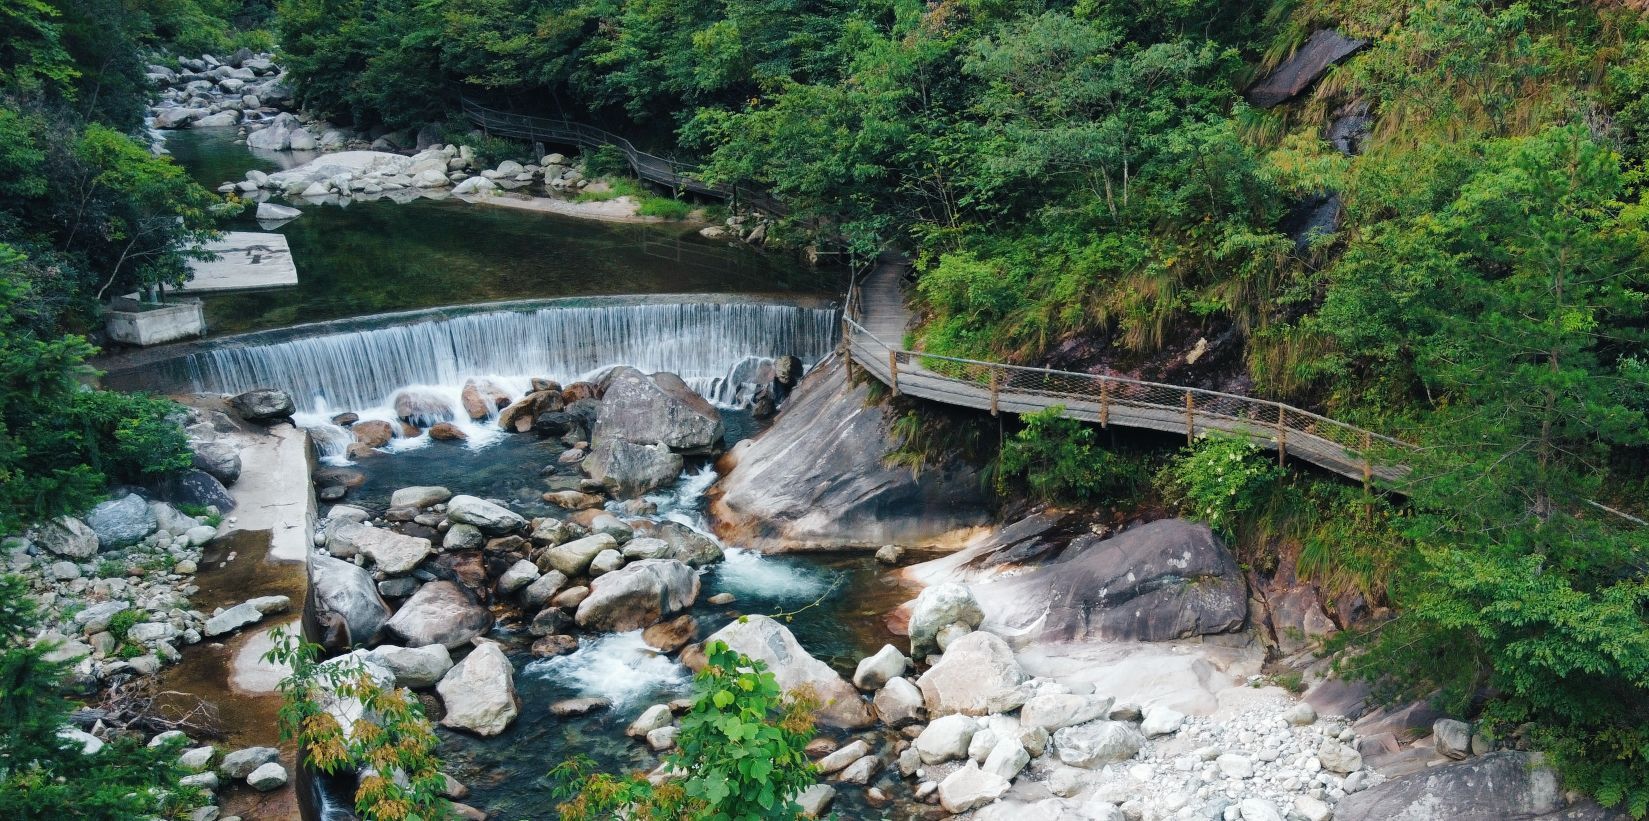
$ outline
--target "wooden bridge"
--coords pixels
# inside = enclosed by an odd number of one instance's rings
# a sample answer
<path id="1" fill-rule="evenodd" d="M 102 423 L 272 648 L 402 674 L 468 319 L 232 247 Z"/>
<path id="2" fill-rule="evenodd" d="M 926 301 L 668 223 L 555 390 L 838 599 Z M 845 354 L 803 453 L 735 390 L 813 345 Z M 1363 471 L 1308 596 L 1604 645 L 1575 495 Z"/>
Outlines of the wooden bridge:
<path id="1" fill-rule="evenodd" d="M 1066 416 L 1096 423 L 1185 434 L 1189 443 L 1200 433 L 1215 431 L 1246 438 L 1261 447 L 1276 450 L 1280 461 L 1292 456 L 1339 474 L 1366 482 L 1399 480 L 1407 471 L 1405 466 L 1381 463 L 1380 454 L 1412 448 L 1407 443 L 1281 403 L 1219 392 L 1120 377 L 1034 368 L 932 355 L 903 349 L 903 340 L 910 321 L 901 282 L 907 264 L 883 260 L 851 289 L 843 319 L 843 336 L 852 361 L 897 392 L 952 405 L 1021 414 L 1063 405 Z"/>
<path id="2" fill-rule="evenodd" d="M 636 148 L 628 139 L 596 127 L 564 119 L 541 117 L 505 112 L 485 107 L 466 98 L 461 101 L 465 116 L 489 134 L 551 144 L 586 148 L 615 147 L 621 152 L 638 178 L 666 187 L 676 193 L 687 192 L 724 199 L 771 214 L 782 215 L 782 206 L 763 190 L 743 185 L 721 186 L 708 185 L 696 176 L 701 166 L 649 153 Z"/>

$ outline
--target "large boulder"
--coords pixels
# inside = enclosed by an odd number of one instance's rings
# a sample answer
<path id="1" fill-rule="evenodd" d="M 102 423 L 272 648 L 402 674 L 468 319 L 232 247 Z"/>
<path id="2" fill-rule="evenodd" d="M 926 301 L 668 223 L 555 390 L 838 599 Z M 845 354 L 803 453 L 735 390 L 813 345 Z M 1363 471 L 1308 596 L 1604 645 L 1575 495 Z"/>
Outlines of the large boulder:
<path id="1" fill-rule="evenodd" d="M 431 644 L 423 647 L 411 648 L 389 645 L 382 645 L 371 650 L 368 658 L 394 673 L 396 686 L 416 688 L 435 686 L 454 665 L 451 656 L 445 645 Z"/>
<path id="2" fill-rule="evenodd" d="M 457 584 L 444 579 L 427 583 L 420 587 L 385 624 L 385 628 L 407 646 L 416 648 L 432 644 L 442 644 L 450 650 L 460 647 L 486 632 L 492 625 L 493 617 L 487 609 L 478 604 Z"/>
<path id="3" fill-rule="evenodd" d="M 209 473 L 196 468 L 167 474 L 150 482 L 147 487 L 159 497 L 176 505 L 190 505 L 202 507 L 215 506 L 221 513 L 235 509 L 235 501 L 221 482 Z"/>
<path id="4" fill-rule="evenodd" d="M 583 470 L 615 495 L 626 498 L 639 496 L 669 484 L 676 480 L 685 465 L 684 458 L 662 443 L 639 443 L 610 438 L 592 446 L 590 453 L 582 463 Z"/>
<path id="5" fill-rule="evenodd" d="M 666 520 L 658 523 L 651 536 L 668 544 L 667 556 L 697 568 L 723 560 L 724 550 L 713 540 L 689 526 L 678 522 Z"/>
<path id="6" fill-rule="evenodd" d="M 938 662 L 917 680 L 930 714 L 935 716 L 956 713 L 979 716 L 1012 711 L 1024 704 L 1027 694 L 1022 686 L 1027 678 L 1005 641 L 991 633 L 976 630 L 952 641 Z"/>
<path id="7" fill-rule="evenodd" d="M 526 527 L 526 520 L 519 515 L 499 505 L 468 495 L 458 495 L 448 500 L 448 517 L 452 522 L 473 525 L 489 535 L 501 535 Z"/>
<path id="8" fill-rule="evenodd" d="M 963 813 L 993 802 L 1002 797 L 1010 789 L 1010 782 L 996 773 L 982 770 L 976 762 L 970 760 L 961 768 L 948 775 L 940 782 L 938 790 L 941 806 L 949 813 Z"/>
<path id="9" fill-rule="evenodd" d="M 270 424 L 291 418 L 296 409 L 292 397 L 284 391 L 266 388 L 258 388 L 236 395 L 229 400 L 230 407 L 246 421 L 262 424 Z"/>
<path id="10" fill-rule="evenodd" d="M 802 381 L 767 431 L 731 452 L 718 464 L 723 476 L 711 493 L 711 511 L 721 540 L 769 551 L 930 542 L 988 521 L 990 502 L 976 469 L 953 457 L 936 460 L 919 472 L 886 461 L 902 442 L 890 429 L 895 413 L 883 404 L 868 401 L 869 384 L 850 385 L 839 361 L 814 369 Z"/>
<path id="11" fill-rule="evenodd" d="M 194 466 L 212 476 L 225 485 L 231 485 L 238 479 L 242 466 L 238 448 L 229 443 L 221 441 L 191 441 L 190 446 Z"/>
<path id="12" fill-rule="evenodd" d="M 833 727 L 856 728 L 869 726 L 874 720 L 872 712 L 854 687 L 823 662 L 809 655 L 786 627 L 768 616 L 748 615 L 722 628 L 707 639 L 706 645 L 719 640 L 731 649 L 752 659 L 764 662 L 782 687 L 789 692 L 805 692 L 819 703 L 817 714 L 820 722 Z"/>
<path id="13" fill-rule="evenodd" d="M 389 608 L 380 595 L 373 579 L 367 571 L 351 563 L 328 556 L 312 554 L 309 561 L 310 590 L 314 614 L 321 623 L 344 627 L 348 644 L 363 644 L 371 641 L 390 616 Z"/>
<path id="14" fill-rule="evenodd" d="M 575 577 L 585 575 L 595 557 L 603 552 L 618 547 L 617 542 L 610 534 L 599 533 L 545 549 L 539 556 L 540 569 L 546 571 L 553 570 L 561 573 L 568 577 Z"/>
<path id="15" fill-rule="evenodd" d="M 1536 754 L 1513 751 L 1500 751 L 1457 763 L 1433 767 L 1379 784 L 1341 799 L 1333 812 L 1338 821 L 1487 821 L 1503 819 L 1558 819 L 1582 808 L 1567 810 L 1563 788 L 1556 773 Z"/>
<path id="16" fill-rule="evenodd" d="M 923 590 L 913 604 L 908 628 L 911 654 L 914 658 L 921 659 L 938 650 L 937 635 L 941 628 L 951 624 L 960 623 L 970 629 L 976 629 L 984 619 L 984 614 L 975 598 L 967 586 L 959 583 L 950 582 L 931 586 Z"/>
<path id="17" fill-rule="evenodd" d="M 426 558 L 436 552 L 428 539 L 404 535 L 388 529 L 361 525 L 348 530 L 354 551 L 371 559 L 380 572 L 391 575 L 400 575 L 412 571 Z"/>
<path id="18" fill-rule="evenodd" d="M 653 559 L 633 562 L 615 571 L 602 575 L 591 582 L 589 596 L 579 604 L 575 619 L 580 626 L 592 630 L 619 632 L 648 627 L 691 606 L 699 593 L 700 584 L 697 574 L 687 565 L 678 561 Z"/>
<path id="19" fill-rule="evenodd" d="M 440 681 L 436 688 L 446 708 L 446 714 L 441 720 L 442 725 L 465 730 L 484 736 L 493 736 L 502 733 L 519 714 L 519 701 L 513 683 L 514 669 L 502 650 L 494 642 L 483 642 L 462 661 L 451 668 Z"/>
<path id="20" fill-rule="evenodd" d="M 1098 768 L 1108 764 L 1126 761 L 1134 757 L 1146 742 L 1144 735 L 1130 722 L 1102 720 L 1060 729 L 1054 733 L 1053 740 L 1060 760 L 1067 765 L 1090 769 Z"/>
<path id="21" fill-rule="evenodd" d="M 1256 106 L 1267 108 L 1283 103 L 1303 92 L 1333 65 L 1362 49 L 1368 44 L 1367 40 L 1348 37 L 1333 29 L 1317 30 L 1269 75 L 1246 91 L 1247 97 Z"/>
<path id="22" fill-rule="evenodd" d="M 72 517 L 63 516 L 37 526 L 33 533 L 34 542 L 49 553 L 73 559 L 84 559 L 95 555 L 99 548 L 99 538 L 96 532 L 80 520 Z"/>
<path id="23" fill-rule="evenodd" d="M 1029 630 L 1041 641 L 1158 641 L 1238 631 L 1247 618 L 1248 591 L 1241 572 L 1228 549 L 1207 526 L 1177 519 L 1154 521 L 1107 539 L 1089 533 L 1073 538 L 1058 559 L 988 583 L 974 583 L 971 589 L 993 621 L 1015 630 Z"/>
<path id="24" fill-rule="evenodd" d="M 134 494 L 129 494 L 117 499 L 112 499 L 96 505 L 85 517 L 85 523 L 96 533 L 101 549 L 106 550 L 129 546 L 138 543 L 158 528 L 157 518 L 144 499 Z"/>
<path id="25" fill-rule="evenodd" d="M 707 454 L 719 450 L 725 431 L 720 413 L 714 406 L 691 390 L 677 375 L 661 372 L 649 376 L 633 368 L 619 367 L 608 374 L 599 415 L 592 434 L 592 444 L 599 449 L 603 442 L 619 440 L 640 444 L 659 443 L 678 453 Z"/>

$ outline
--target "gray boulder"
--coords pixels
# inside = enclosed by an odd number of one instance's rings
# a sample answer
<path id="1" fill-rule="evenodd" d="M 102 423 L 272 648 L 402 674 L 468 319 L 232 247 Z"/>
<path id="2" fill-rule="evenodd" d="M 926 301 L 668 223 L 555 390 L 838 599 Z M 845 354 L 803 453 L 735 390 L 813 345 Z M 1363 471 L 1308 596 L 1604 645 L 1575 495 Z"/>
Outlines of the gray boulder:
<path id="1" fill-rule="evenodd" d="M 920 723 L 926 719 L 927 714 L 920 690 L 905 677 L 896 677 L 889 680 L 876 694 L 873 701 L 879 718 L 884 723 L 893 727 L 901 727 Z"/>
<path id="2" fill-rule="evenodd" d="M 838 360 L 813 370 L 802 381 L 766 432 L 722 457 L 723 475 L 710 508 L 721 540 L 766 550 L 825 549 L 872 544 L 921 544 L 988 521 L 990 504 L 976 469 L 957 459 L 945 458 L 917 472 L 887 462 L 885 458 L 902 443 L 891 431 L 893 414 L 885 405 L 868 402 L 869 385 L 850 385 Z"/>
<path id="3" fill-rule="evenodd" d="M 967 585 L 951 582 L 931 586 L 923 590 L 913 604 L 909 624 L 910 650 L 913 658 L 922 659 L 938 650 L 937 637 L 940 630 L 948 625 L 961 624 L 972 630 L 977 628 L 984 619 L 984 613 Z"/>
<path id="4" fill-rule="evenodd" d="M 337 530 L 339 544 L 347 542 L 351 550 L 372 560 L 378 570 L 388 575 L 400 575 L 410 572 L 435 551 L 428 539 L 409 536 L 384 528 L 359 525 L 352 527 L 344 527 Z M 329 547 L 334 540 L 329 538 Z"/>
<path id="5" fill-rule="evenodd" d="M 483 642 L 461 662 L 451 668 L 436 686 L 447 712 L 440 722 L 445 726 L 466 730 L 484 736 L 495 736 L 504 731 L 519 713 L 520 705 L 513 683 L 514 669 L 502 650 L 494 642 Z"/>
<path id="6" fill-rule="evenodd" d="M 246 421 L 262 424 L 270 424 L 291 418 L 296 409 L 292 397 L 284 391 L 264 388 L 244 392 L 229 399 L 230 407 Z"/>
<path id="7" fill-rule="evenodd" d="M 585 575 L 595 557 L 604 551 L 615 548 L 618 544 L 611 536 L 604 534 L 596 534 L 545 549 L 539 556 L 540 569 L 557 571 L 568 577 L 575 577 Z"/>
<path id="8" fill-rule="evenodd" d="M 285 785 L 288 780 L 288 774 L 285 768 L 277 762 L 270 762 L 260 766 L 247 776 L 246 784 L 259 792 L 268 792 Z"/>
<path id="9" fill-rule="evenodd" d="M 226 442 L 218 441 L 191 441 L 190 446 L 195 467 L 209 474 L 225 485 L 232 485 L 238 478 L 242 467 L 238 448 Z"/>
<path id="10" fill-rule="evenodd" d="M 584 471 L 618 497 L 627 498 L 639 496 L 674 482 L 681 472 L 685 463 L 683 457 L 662 443 L 635 443 L 620 439 L 610 438 L 593 445 L 582 465 Z"/>
<path id="11" fill-rule="evenodd" d="M 873 691 L 879 689 L 892 679 L 903 675 L 907 665 L 907 658 L 891 645 L 884 645 L 878 652 L 861 660 L 856 667 L 852 682 L 862 690 Z"/>
<path id="12" fill-rule="evenodd" d="M 1146 739 L 1131 723 L 1116 721 L 1102 720 L 1060 729 L 1053 734 L 1053 741 L 1060 760 L 1068 765 L 1090 769 L 1131 759 L 1144 746 Z"/>
<path id="13" fill-rule="evenodd" d="M 427 583 L 418 589 L 385 624 L 385 628 L 405 645 L 414 648 L 440 643 L 450 650 L 465 645 L 488 630 L 494 621 L 490 611 L 476 603 L 457 584 L 444 579 Z"/>
<path id="14" fill-rule="evenodd" d="M 666 556 L 696 567 L 702 567 L 722 560 L 724 555 L 722 548 L 711 539 L 693 528 L 679 522 L 666 520 L 659 523 L 654 529 L 654 537 L 667 543 L 668 549 Z"/>
<path id="15" fill-rule="evenodd" d="M 218 768 L 218 773 L 229 780 L 237 780 L 245 778 L 258 768 L 265 765 L 279 760 L 279 750 L 271 747 L 252 747 L 231 752 L 224 756 Z"/>
<path id="16" fill-rule="evenodd" d="M 1089 533 L 1073 539 L 1056 560 L 994 582 L 975 584 L 971 589 L 994 619 L 1010 628 L 1032 630 L 1039 641 L 1159 641 L 1235 631 L 1246 623 L 1248 592 L 1241 572 L 1226 546 L 1206 526 L 1176 519 L 1150 522 L 1107 539 Z"/>
<path id="17" fill-rule="evenodd" d="M 157 518 L 144 499 L 134 494 L 129 494 L 120 498 L 103 502 L 95 506 L 85 517 L 85 523 L 96 533 L 101 550 L 107 550 L 132 545 L 142 540 L 158 528 Z"/>
<path id="18" fill-rule="evenodd" d="M 499 505 L 468 495 L 458 495 L 448 500 L 448 517 L 452 522 L 473 525 L 489 535 L 502 535 L 525 527 L 527 523 L 523 517 Z"/>
<path id="19" fill-rule="evenodd" d="M 356 565 L 328 556 L 310 555 L 310 590 L 317 618 L 324 624 L 335 624 L 346 628 L 349 644 L 363 644 L 372 641 L 390 616 L 389 608 L 380 595 L 370 574 Z"/>
<path id="20" fill-rule="evenodd" d="M 396 490 L 391 496 L 390 507 L 403 507 L 426 508 L 449 500 L 454 496 L 447 488 L 436 486 L 411 486 Z"/>
<path id="21" fill-rule="evenodd" d="M 589 596 L 579 604 L 575 617 L 576 623 L 587 629 L 611 632 L 620 632 L 648 627 L 691 606 L 699 593 L 700 584 L 698 576 L 688 565 L 672 560 L 639 560 L 591 581 Z"/>
<path id="22" fill-rule="evenodd" d="M 724 627 L 706 639 L 705 645 L 718 641 L 725 643 L 730 649 L 766 663 L 781 687 L 790 692 L 806 690 L 819 702 L 817 713 L 820 722 L 833 727 L 858 728 L 873 724 L 873 714 L 856 689 L 828 666 L 806 652 L 787 628 L 768 616 L 749 615 Z"/>
<path id="23" fill-rule="evenodd" d="M 50 554 L 76 559 L 89 558 L 98 552 L 99 538 L 96 532 L 80 520 L 72 517 L 63 516 L 37 526 L 33 533 L 33 542 Z"/>
<path id="24" fill-rule="evenodd" d="M 675 374 L 659 373 L 649 376 L 633 368 L 619 367 L 607 375 L 600 412 L 591 437 L 592 444 L 598 448 L 606 441 L 621 440 L 639 444 L 659 443 L 678 453 L 707 454 L 719 450 L 725 431 L 719 411 L 706 400 L 695 393 Z"/>
<path id="25" fill-rule="evenodd" d="M 1027 679 L 1006 643 L 996 635 L 983 631 L 970 633 L 954 641 L 936 664 L 916 681 L 931 715 L 958 713 L 977 716 L 1009 712 L 1024 704 L 1027 694 L 1022 686 Z"/>
<path id="26" fill-rule="evenodd" d="M 451 656 L 445 645 L 431 644 L 422 647 L 412 648 L 389 645 L 381 645 L 369 651 L 368 660 L 377 663 L 394 674 L 396 686 L 415 688 L 435 686 L 454 665 Z"/>
<path id="27" fill-rule="evenodd" d="M 1457 763 L 1433 767 L 1370 787 L 1341 799 L 1333 812 L 1338 821 L 1500 821 L 1504 819 L 1564 819 L 1584 809 L 1597 809 L 1584 804 L 1568 809 L 1560 779 L 1538 754 L 1514 751 L 1499 751 Z M 1605 818 L 1611 814 L 1600 812 L 1592 817 Z"/>
<path id="28" fill-rule="evenodd" d="M 290 220 L 302 215 L 302 210 L 269 202 L 263 202 L 258 205 L 255 214 L 257 220 L 262 221 L 276 222 Z"/>

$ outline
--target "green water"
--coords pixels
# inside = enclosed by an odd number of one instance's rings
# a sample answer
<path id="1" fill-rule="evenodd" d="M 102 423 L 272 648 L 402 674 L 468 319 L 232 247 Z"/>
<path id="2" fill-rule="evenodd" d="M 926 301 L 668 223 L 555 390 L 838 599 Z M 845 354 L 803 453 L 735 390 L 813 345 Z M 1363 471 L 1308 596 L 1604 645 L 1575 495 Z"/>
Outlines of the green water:
<path id="1" fill-rule="evenodd" d="M 204 296 L 208 326 L 214 335 L 409 309 L 511 299 L 590 295 L 680 293 L 777 293 L 836 294 L 843 285 L 839 272 L 810 269 L 790 257 L 701 239 L 692 226 L 664 224 L 637 225 L 599 222 L 451 200 L 398 203 L 384 200 L 337 205 L 295 204 L 306 213 L 276 230 L 288 239 L 299 274 L 298 286 Z M 272 171 L 310 157 L 253 151 L 234 143 L 234 129 L 173 131 L 166 139 L 167 150 L 200 182 L 212 188 L 223 182 L 242 179 L 248 169 Z M 241 218 L 227 228 L 263 231 L 253 219 Z"/>

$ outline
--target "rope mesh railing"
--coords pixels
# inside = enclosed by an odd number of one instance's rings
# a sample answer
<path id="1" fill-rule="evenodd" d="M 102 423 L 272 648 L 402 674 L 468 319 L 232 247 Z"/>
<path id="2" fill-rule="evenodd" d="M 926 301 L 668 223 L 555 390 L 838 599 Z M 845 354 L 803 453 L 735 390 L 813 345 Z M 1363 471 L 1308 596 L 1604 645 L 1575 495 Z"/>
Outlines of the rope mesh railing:
<path id="1" fill-rule="evenodd" d="M 979 361 L 905 350 L 888 344 L 864 327 L 862 292 L 856 277 L 843 310 L 843 336 L 852 359 L 896 391 L 938 401 L 1000 412 L 1022 413 L 1063 405 L 1066 415 L 1094 422 L 1185 433 L 1189 440 L 1204 432 L 1217 431 L 1243 436 L 1260 445 L 1277 449 L 1280 459 L 1293 456 L 1365 482 L 1400 479 L 1407 471 L 1402 465 L 1382 464 L 1382 459 L 1413 447 L 1402 441 L 1279 402 L 1208 390 L 1108 375 L 1090 374 Z"/>

